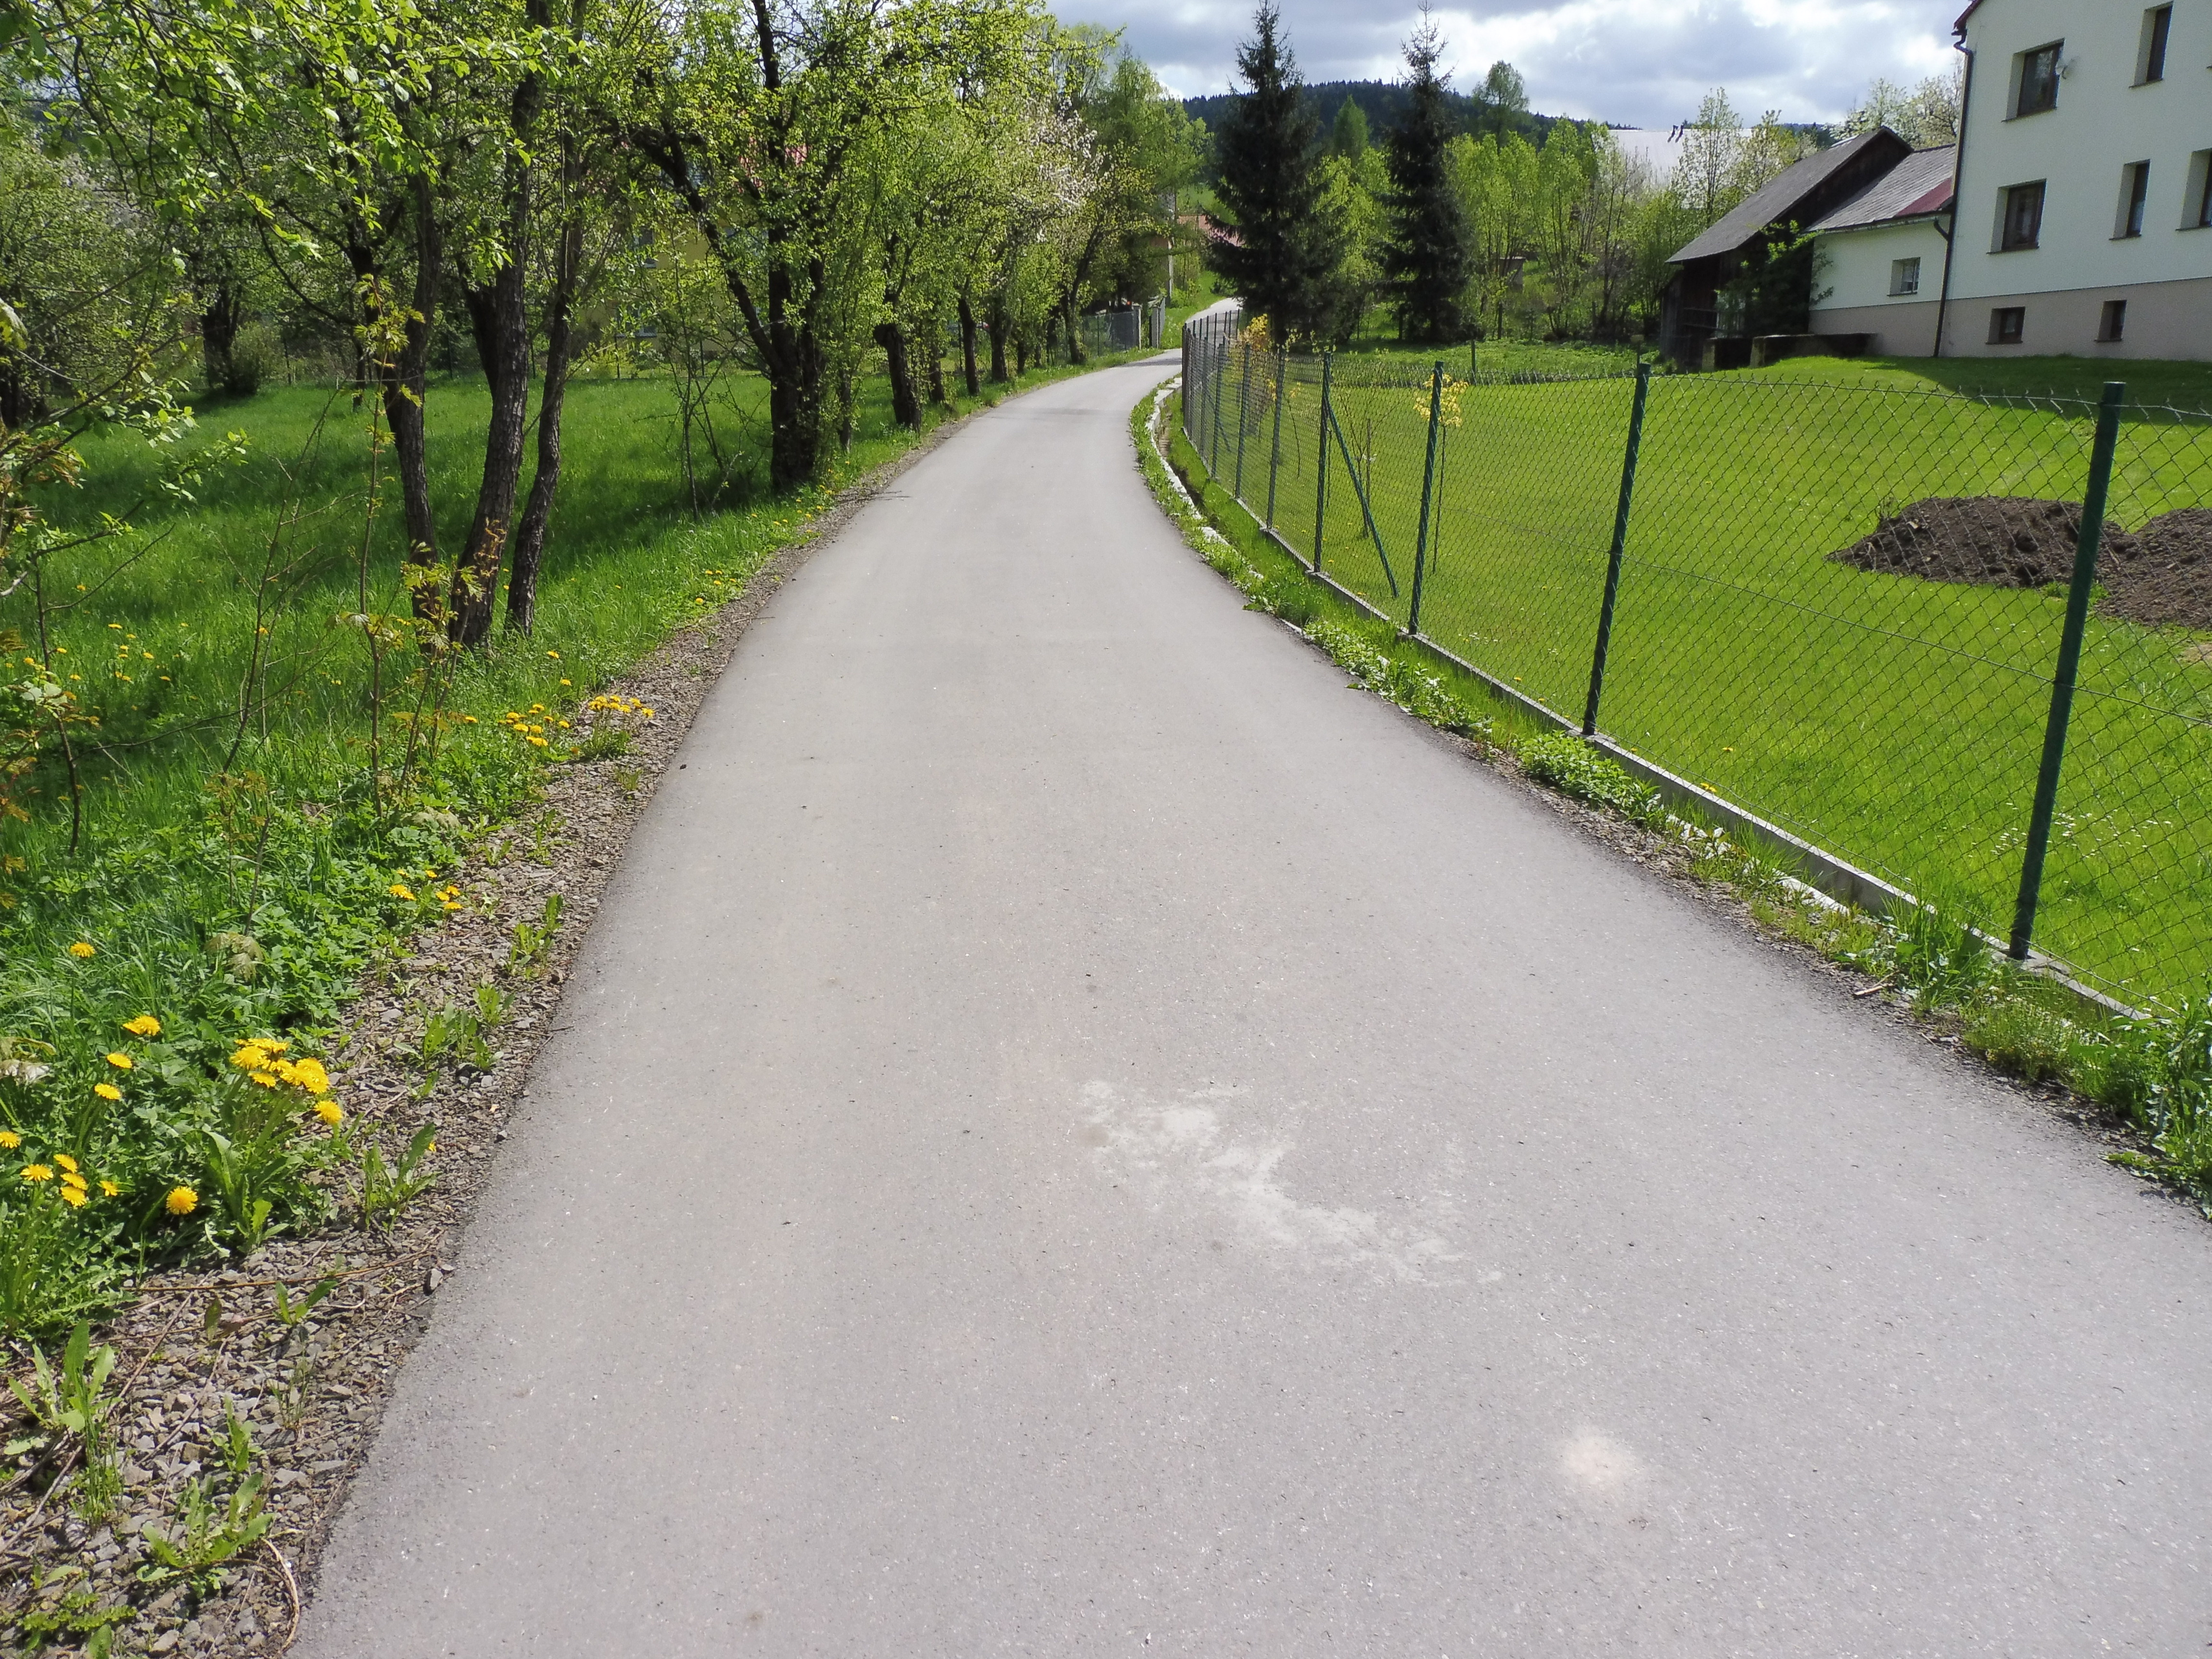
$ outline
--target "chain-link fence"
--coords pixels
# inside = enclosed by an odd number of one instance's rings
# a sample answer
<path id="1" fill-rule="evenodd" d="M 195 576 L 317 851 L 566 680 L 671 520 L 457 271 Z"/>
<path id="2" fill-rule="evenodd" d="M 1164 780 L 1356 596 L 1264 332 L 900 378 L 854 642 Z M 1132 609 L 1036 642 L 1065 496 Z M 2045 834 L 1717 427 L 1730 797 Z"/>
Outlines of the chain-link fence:
<path id="1" fill-rule="evenodd" d="M 2189 994 L 2212 973 L 2212 416 L 2169 409 L 1739 376 L 1458 379 L 1442 364 L 1409 374 L 1402 360 L 1291 356 L 1247 343 L 1233 314 L 1210 313 L 1185 330 L 1184 430 L 1203 463 L 1297 559 L 1394 623 L 1550 715 L 1911 896 L 1968 914 L 1988 933 L 2131 1002 Z M 2082 546 L 2085 500 L 2105 532 Z"/>

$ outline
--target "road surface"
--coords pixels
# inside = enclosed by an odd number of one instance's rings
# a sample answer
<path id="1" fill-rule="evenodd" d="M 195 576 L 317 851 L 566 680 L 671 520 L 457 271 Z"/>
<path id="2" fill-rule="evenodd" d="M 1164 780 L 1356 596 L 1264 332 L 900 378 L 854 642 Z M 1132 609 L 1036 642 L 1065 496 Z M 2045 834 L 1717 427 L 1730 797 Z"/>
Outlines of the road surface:
<path id="1" fill-rule="evenodd" d="M 1125 418 L 1158 365 L 1058 383 L 974 419 L 813 557 L 746 637 L 630 843 L 473 1227 L 334 1537 L 298 1652 L 316 1659 L 939 1655 L 1938 1656 L 2202 1652 L 2212 1627 L 2212 1227 L 2100 1162 L 2086 1140 L 1457 755 L 1258 614 L 1179 544 L 1133 469 Z"/>

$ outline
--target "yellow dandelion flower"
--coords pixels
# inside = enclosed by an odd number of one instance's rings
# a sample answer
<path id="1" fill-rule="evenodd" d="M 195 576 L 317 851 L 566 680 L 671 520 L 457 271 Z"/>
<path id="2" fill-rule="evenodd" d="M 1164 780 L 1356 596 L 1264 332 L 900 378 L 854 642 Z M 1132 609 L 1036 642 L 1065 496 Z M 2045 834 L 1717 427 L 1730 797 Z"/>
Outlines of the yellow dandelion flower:
<path id="1" fill-rule="evenodd" d="M 265 1069 L 271 1057 L 268 1050 L 257 1042 L 243 1042 L 229 1059 L 234 1066 L 248 1071 Z"/>
<path id="2" fill-rule="evenodd" d="M 94 1085 L 94 1092 L 100 1097 L 109 1102 L 119 1102 L 123 1097 L 121 1091 L 112 1084 L 103 1082 Z"/>
<path id="3" fill-rule="evenodd" d="M 198 1194 L 190 1187 L 179 1186 L 170 1190 L 165 1200 L 165 1208 L 173 1215 L 181 1216 L 190 1213 L 198 1206 Z"/>
<path id="4" fill-rule="evenodd" d="M 82 1174 L 71 1172 L 64 1174 L 60 1177 L 62 1188 L 64 1192 L 74 1191 L 82 1194 L 87 1188 L 87 1180 Z"/>
<path id="5" fill-rule="evenodd" d="M 70 954 L 81 959 L 92 957 L 95 953 L 95 948 L 88 942 L 80 940 L 71 945 L 69 948 Z"/>
<path id="6" fill-rule="evenodd" d="M 343 1121 L 344 1115 L 343 1109 L 332 1099 L 324 1099 L 315 1103 L 313 1109 L 315 1115 L 327 1126 L 334 1128 Z"/>
<path id="7" fill-rule="evenodd" d="M 257 1070 L 248 1073 L 250 1080 L 258 1085 L 266 1088 L 275 1088 L 277 1085 L 280 1079 L 272 1073 Z"/>
<path id="8" fill-rule="evenodd" d="M 132 1035 L 148 1038 L 158 1036 L 162 1030 L 161 1023 L 156 1018 L 149 1014 L 142 1014 L 123 1024 L 122 1029 Z"/>
<path id="9" fill-rule="evenodd" d="M 118 1196 L 122 1189 L 114 1181 L 103 1178 L 99 1183 L 102 1195 L 110 1198 Z"/>
<path id="10" fill-rule="evenodd" d="M 312 1094 L 320 1095 L 328 1093 L 331 1085 L 325 1070 L 320 1060 L 309 1057 L 292 1063 L 282 1072 L 284 1080 Z"/>
<path id="11" fill-rule="evenodd" d="M 389 887 L 388 890 L 391 895 L 406 902 L 412 902 L 416 901 L 416 895 L 405 884 L 395 883 Z"/>
<path id="12" fill-rule="evenodd" d="M 106 1062 L 118 1069 L 126 1071 L 134 1069 L 135 1063 L 130 1056 L 118 1052 L 111 1052 L 105 1056 Z"/>
<path id="13" fill-rule="evenodd" d="M 79 1188 L 65 1186 L 58 1190 L 61 1200 L 73 1208 L 81 1207 L 87 1202 L 87 1194 Z"/>
<path id="14" fill-rule="evenodd" d="M 542 737 L 533 736 L 528 738 L 528 742 L 532 746 L 544 747 L 548 746 L 547 740 Z"/>
<path id="15" fill-rule="evenodd" d="M 66 1154 L 56 1154 L 52 1161 L 64 1170 L 73 1175 L 76 1173 L 79 1166 L 73 1158 Z"/>
<path id="16" fill-rule="evenodd" d="M 46 1182 L 53 1179 L 53 1170 L 46 1164 L 34 1163 L 23 1167 L 21 1171 L 21 1178 L 28 1182 Z"/>
<path id="17" fill-rule="evenodd" d="M 12 1151 L 20 1147 L 21 1144 L 21 1136 L 12 1131 L 0 1130 L 0 1150 Z"/>

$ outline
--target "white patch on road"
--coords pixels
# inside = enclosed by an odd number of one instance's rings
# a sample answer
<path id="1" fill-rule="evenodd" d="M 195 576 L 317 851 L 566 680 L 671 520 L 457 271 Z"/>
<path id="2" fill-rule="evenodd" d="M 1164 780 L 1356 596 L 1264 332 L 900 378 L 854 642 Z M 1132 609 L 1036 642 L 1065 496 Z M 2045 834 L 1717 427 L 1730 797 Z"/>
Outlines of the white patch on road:
<path id="1" fill-rule="evenodd" d="M 1164 1195 L 1192 1193 L 1230 1219 L 1243 1243 L 1312 1267 L 1366 1266 L 1402 1283 L 1433 1283 L 1436 1267 L 1462 1259 L 1418 1215 L 1395 1224 L 1368 1211 L 1300 1201 L 1278 1182 L 1278 1168 L 1292 1149 L 1289 1145 L 1238 1142 L 1223 1126 L 1222 1113 L 1241 1100 L 1242 1091 L 1228 1088 L 1200 1089 L 1165 1105 L 1096 1080 L 1083 1091 L 1103 1162 Z M 1449 1218 L 1454 1206 L 1440 1195 L 1425 1206 Z"/>
<path id="2" fill-rule="evenodd" d="M 1641 1480 L 1644 1470 L 1633 1451 L 1620 1442 L 1594 1430 L 1583 1429 L 1569 1440 L 1561 1451 L 1560 1468 L 1570 1481 L 1584 1493 L 1599 1498 L 1617 1498 L 1626 1495 Z"/>

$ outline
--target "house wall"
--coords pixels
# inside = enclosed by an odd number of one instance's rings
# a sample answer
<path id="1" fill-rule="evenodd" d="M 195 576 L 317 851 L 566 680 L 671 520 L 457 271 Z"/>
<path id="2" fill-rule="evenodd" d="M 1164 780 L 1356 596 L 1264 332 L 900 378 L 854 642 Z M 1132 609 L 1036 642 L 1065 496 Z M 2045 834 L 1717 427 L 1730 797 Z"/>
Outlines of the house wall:
<path id="1" fill-rule="evenodd" d="M 2064 354 L 2100 358 L 2212 361 L 2212 276 L 2167 283 L 1988 295 L 1961 301 L 1954 292 L 1945 320 L 1944 356 Z M 2013 305 L 2023 308 L 2023 338 L 2017 344 L 1991 344 L 1991 311 Z M 2119 343 L 2096 340 L 2104 301 L 2124 299 L 2128 306 L 2124 337 Z"/>
<path id="2" fill-rule="evenodd" d="M 1817 334 L 1866 333 L 1875 337 L 1870 349 L 1881 356 L 1927 356 L 1934 349 L 1937 295 L 1942 280 L 1945 244 L 1931 222 L 1923 221 L 1826 234 L 1820 239 L 1814 292 L 1826 291 L 1826 297 L 1814 303 L 1810 318 L 1810 331 Z M 1920 289 L 1914 296 L 1889 294 L 1893 261 L 1917 257 L 1921 260 Z"/>
<path id="3" fill-rule="evenodd" d="M 2146 8 L 2130 0 L 1984 0 L 1967 19 L 1966 45 L 1975 54 L 1957 197 L 1957 244 L 1953 254 L 1946 353 L 2068 352 L 2140 356 L 2137 325 L 2160 328 L 2160 355 L 2212 359 L 2212 315 L 2192 331 L 2167 325 L 2172 307 L 2196 293 L 2190 285 L 2212 276 L 2212 228 L 2195 228 L 2190 192 L 2203 189 L 2204 155 L 2212 142 L 2212 0 L 2175 0 L 2163 80 L 2136 85 Z M 2014 118 L 2020 53 L 2050 42 L 2063 42 L 2056 109 Z M 2040 232 L 2035 248 L 1996 251 L 2006 187 L 2039 180 L 2046 185 Z M 2148 161 L 2151 170 L 2142 234 L 2118 238 L 2127 164 Z M 2029 333 L 2018 346 L 1989 343 L 1989 312 L 1999 303 L 2026 305 Z M 2095 342 L 2101 299 L 2129 298 L 2128 337 L 2117 348 Z"/>

